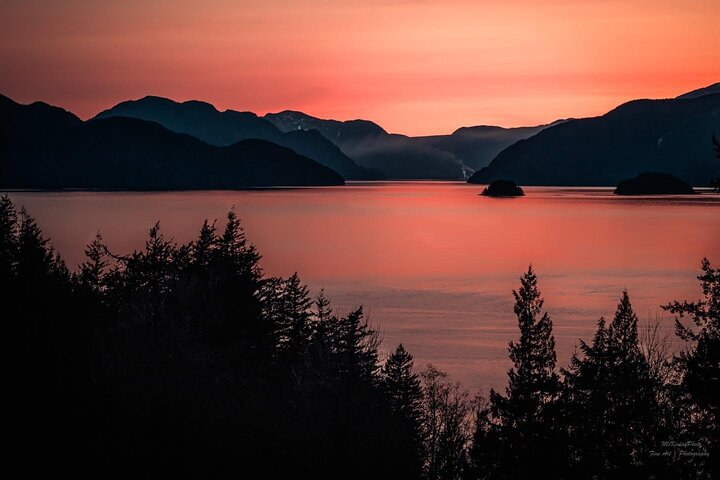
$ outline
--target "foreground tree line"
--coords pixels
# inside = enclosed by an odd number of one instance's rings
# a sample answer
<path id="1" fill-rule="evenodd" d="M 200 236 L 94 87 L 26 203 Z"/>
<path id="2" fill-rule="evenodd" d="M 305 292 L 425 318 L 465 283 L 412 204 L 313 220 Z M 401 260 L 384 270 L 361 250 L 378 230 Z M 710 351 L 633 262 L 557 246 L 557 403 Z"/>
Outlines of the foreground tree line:
<path id="1" fill-rule="evenodd" d="M 195 240 L 179 246 L 153 227 L 143 249 L 122 257 L 110 253 L 99 235 L 86 249 L 87 260 L 73 273 L 53 250 L 30 215 L 5 196 L 0 201 L 0 264 L 9 373 L 8 406 L 12 456 L 28 474 L 49 471 L 108 477 L 353 478 L 494 479 L 551 478 L 715 478 L 718 473 L 718 401 L 720 361 L 720 271 L 703 260 L 700 278 L 704 297 L 699 302 L 676 302 L 663 307 L 677 316 L 677 336 L 688 343 L 682 353 L 672 356 L 656 322 L 640 328 L 625 291 L 612 320 L 600 319 L 593 340 L 581 343 L 566 369 L 557 369 L 552 321 L 546 312 L 532 267 L 522 277 L 519 289 L 513 293 L 520 338 L 509 345 L 511 367 L 505 392 L 490 391 L 488 396 L 473 396 L 432 365 L 416 374 L 412 355 L 400 345 L 388 356 L 381 355 L 379 335 L 368 323 L 362 308 L 336 312 L 322 292 L 312 299 L 296 273 L 288 278 L 265 277 L 258 264 L 260 255 L 248 241 L 232 209 L 222 230 L 205 221 Z"/>

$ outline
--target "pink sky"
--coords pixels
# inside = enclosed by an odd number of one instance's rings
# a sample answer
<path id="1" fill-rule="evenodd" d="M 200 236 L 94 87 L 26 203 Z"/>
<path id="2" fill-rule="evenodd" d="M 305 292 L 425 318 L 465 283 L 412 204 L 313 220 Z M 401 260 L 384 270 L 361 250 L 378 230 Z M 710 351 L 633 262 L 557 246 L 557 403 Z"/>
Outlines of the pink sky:
<path id="1" fill-rule="evenodd" d="M 92 1 L 88 0 L 4 0 L 0 6 L 0 92 L 24 103 L 40 100 L 67 108 L 85 119 L 123 100 L 154 94 L 179 100 L 200 99 L 224 108 L 265 112 L 293 109 L 329 119 L 368 118 L 390 131 L 415 135 L 450 132 L 462 125 L 493 124 L 514 126 L 544 123 L 559 118 L 599 115 L 628 99 L 670 97 L 720 80 L 720 5 L 717 0 L 522 0 L 486 1 L 294 0 L 158 0 Z"/>

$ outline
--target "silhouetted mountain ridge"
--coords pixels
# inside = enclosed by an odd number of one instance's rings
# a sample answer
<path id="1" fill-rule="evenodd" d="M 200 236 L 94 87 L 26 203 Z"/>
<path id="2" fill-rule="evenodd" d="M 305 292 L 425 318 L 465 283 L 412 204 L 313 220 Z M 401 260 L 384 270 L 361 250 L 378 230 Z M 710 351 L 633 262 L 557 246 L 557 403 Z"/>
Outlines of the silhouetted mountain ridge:
<path id="1" fill-rule="evenodd" d="M 298 111 L 287 110 L 276 113 L 268 113 L 263 117 L 271 122 L 282 131 L 286 132 L 300 130 L 317 130 L 327 138 L 332 141 L 337 141 L 342 143 L 345 141 L 356 141 L 360 138 L 367 137 L 375 137 L 389 134 L 384 129 L 372 121 L 359 119 L 344 121 L 320 119 Z"/>
<path id="2" fill-rule="evenodd" d="M 190 135 L 174 133 L 154 122 L 124 117 L 91 120 L 84 122 L 70 112 L 42 103 L 21 105 L 3 96 L 0 105 L 0 185 L 7 188 L 83 188 L 149 190 L 178 189 L 228 189 L 261 186 L 288 185 L 339 185 L 344 183 L 342 177 L 332 170 L 289 149 L 261 140 L 245 140 L 227 147 L 212 146 Z"/>
<path id="3" fill-rule="evenodd" d="M 475 173 L 468 182 L 475 183 L 488 183 L 496 179 L 509 178 L 526 185 L 617 185 L 620 181 L 646 171 L 663 171 L 677 176 L 687 182 L 696 185 L 705 185 L 720 173 L 720 166 L 713 158 L 710 140 L 713 133 L 720 130 L 720 94 L 711 94 L 688 99 L 636 100 L 625 103 L 599 117 L 571 120 L 545 129 L 534 136 L 516 143 L 504 150 L 485 168 Z"/>
<path id="4" fill-rule="evenodd" d="M 427 137 L 415 137 L 414 142 L 425 143 L 434 148 L 448 152 L 452 154 L 470 168 L 476 170 L 488 165 L 496 155 L 513 143 L 530 137 L 549 127 L 568 120 L 558 120 L 549 124 L 536 126 L 507 128 L 498 126 L 483 125 L 457 128 L 450 136 L 442 135 Z"/>
<path id="5" fill-rule="evenodd" d="M 157 122 L 173 132 L 189 134 L 213 145 L 225 146 L 247 139 L 263 139 L 290 148 L 301 154 L 333 169 L 348 179 L 372 179 L 385 178 L 379 173 L 370 171 L 357 165 L 336 146 L 322 136 L 304 131 L 285 134 L 271 123 L 251 112 L 242 112 L 231 110 L 219 111 L 211 104 L 196 100 L 177 102 L 163 97 L 147 96 L 141 99 L 122 102 L 98 114 L 97 119 L 122 116 Z"/>
<path id="6" fill-rule="evenodd" d="M 707 95 L 716 94 L 720 93 L 720 81 L 711 85 L 694 90 L 678 96 L 677 99 L 688 99 L 695 98 Z"/>
<path id="7" fill-rule="evenodd" d="M 320 119 L 301 112 L 288 110 L 263 116 L 285 132 L 313 129 L 318 130 L 324 137 L 338 145 L 342 151 L 361 165 L 382 170 L 392 179 L 446 179 L 450 180 L 465 179 L 476 169 L 486 166 L 497 153 L 518 140 L 531 136 L 547 126 L 508 128 L 491 126 L 463 127 L 456 130 L 453 134 L 415 137 L 389 133 L 375 123 L 367 120 L 356 120 L 344 121 Z"/>

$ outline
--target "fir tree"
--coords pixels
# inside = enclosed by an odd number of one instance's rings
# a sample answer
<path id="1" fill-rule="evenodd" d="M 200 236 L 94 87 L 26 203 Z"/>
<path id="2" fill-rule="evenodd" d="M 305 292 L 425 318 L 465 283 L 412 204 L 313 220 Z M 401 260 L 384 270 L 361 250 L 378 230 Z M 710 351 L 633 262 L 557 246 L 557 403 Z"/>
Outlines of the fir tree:
<path id="1" fill-rule="evenodd" d="M 213 314 L 208 328 L 217 343 L 226 345 L 244 345 L 243 349 L 237 348 L 236 352 L 247 351 L 251 344 L 256 345 L 252 350 L 266 354 L 275 347 L 272 336 L 273 324 L 262 319 L 261 291 L 264 282 L 259 264 L 260 256 L 255 247 L 247 239 L 235 211 L 231 209 L 227 215 L 227 222 L 222 234 L 216 237 L 214 224 L 205 226 L 201 230 L 197 243 L 195 256 L 197 261 L 203 261 L 203 250 L 210 249 L 212 262 L 203 270 L 207 276 L 208 296 L 212 306 Z"/>
<path id="2" fill-rule="evenodd" d="M 508 372 L 508 384 L 504 396 L 491 389 L 489 410 L 491 421 L 485 425 L 490 429 L 486 432 L 476 432 L 476 437 L 488 436 L 488 442 L 495 445 L 491 462 L 498 469 L 518 478 L 527 478 L 543 472 L 558 474 L 558 465 L 563 462 L 563 443 L 558 422 L 556 401 L 559 393 L 559 380 L 555 370 L 556 360 L 555 343 L 552 331 L 552 323 L 547 313 L 542 312 L 544 301 L 538 288 L 536 275 L 531 266 L 522 277 L 520 289 L 513 292 L 515 300 L 514 312 L 517 318 L 520 335 L 519 342 L 509 342 L 509 353 L 514 366 Z"/>
<path id="3" fill-rule="evenodd" d="M 540 316 L 544 302 L 537 286 L 537 278 L 531 266 L 528 271 L 521 279 L 521 288 L 517 291 L 513 291 L 515 302 L 514 312 L 517 317 L 520 334 L 519 343 L 511 342 L 509 346 L 510 357 L 515 367 L 508 372 L 507 398 L 511 410 L 518 407 L 515 411 L 518 415 L 512 421 L 526 424 L 539 415 L 543 406 L 552 401 L 557 392 L 558 378 L 554 371 L 556 362 L 555 343 L 552 331 L 552 323 L 546 311 Z"/>
<path id="4" fill-rule="evenodd" d="M 101 234 L 98 232 L 92 242 L 85 248 L 85 255 L 87 260 L 80 265 L 78 277 L 79 282 L 97 294 L 103 290 L 103 282 L 104 274 L 109 264 L 108 259 L 107 248 L 103 242 Z"/>
<path id="5" fill-rule="evenodd" d="M 17 239 L 17 271 L 21 281 L 31 282 L 48 276 L 58 278 L 67 277 L 69 273 L 63 261 L 56 254 L 48 239 L 44 238 L 33 217 L 22 207 L 18 216 Z"/>
<path id="6" fill-rule="evenodd" d="M 391 420 L 388 424 L 388 432 L 394 434 L 393 444 L 397 445 L 394 455 L 398 473 L 406 477 L 417 477 L 421 470 L 422 447 L 421 436 L 422 404 L 423 394 L 420 380 L 417 374 L 413 373 L 413 356 L 400 344 L 393 353 L 389 356 L 381 370 L 382 390 L 391 412 Z"/>
<path id="7" fill-rule="evenodd" d="M 704 297 L 698 301 L 673 302 L 663 308 L 677 315 L 675 321 L 677 336 L 689 346 L 677 356 L 677 362 L 680 369 L 682 389 L 689 398 L 689 406 L 693 414 L 690 420 L 693 429 L 699 437 L 704 439 L 708 449 L 711 461 L 711 475 L 717 476 L 720 471 L 720 399 L 718 395 L 720 388 L 720 269 L 712 267 L 709 261 L 706 257 L 702 262 L 702 274 L 698 276 Z M 682 322 L 683 317 L 689 317 L 695 326 L 689 326 Z"/>
<path id="8" fill-rule="evenodd" d="M 317 295 L 314 304 L 315 309 L 312 313 L 314 323 L 313 336 L 313 340 L 329 347 L 333 331 L 337 322 L 337 318 L 333 313 L 330 300 L 325 295 L 322 288 Z"/>
<path id="9" fill-rule="evenodd" d="M 234 269 L 235 273 L 247 278 L 252 281 L 257 281 L 261 277 L 262 273 L 259 267 L 260 256 L 254 246 L 248 242 L 244 231 L 233 208 L 227 213 L 227 221 L 225 229 L 223 233 L 218 240 L 218 250 L 220 255 L 227 263 L 227 265 Z"/>
<path id="10" fill-rule="evenodd" d="M 521 280 L 521 288 L 517 291 L 512 291 L 515 298 L 514 312 L 517 317 L 520 336 L 519 342 L 509 342 L 509 353 L 514 366 L 508 372 L 508 384 L 505 397 L 495 392 L 491 392 L 491 399 L 496 414 L 505 426 L 518 429 L 535 422 L 542 416 L 544 406 L 553 401 L 558 391 L 558 377 L 554 370 L 556 362 L 555 345 L 552 329 L 552 323 L 547 313 L 541 313 L 544 301 L 537 286 L 537 278 L 531 266 Z"/>
<path id="11" fill-rule="evenodd" d="M 4 278 L 8 279 L 16 273 L 17 251 L 18 247 L 17 230 L 17 217 L 14 206 L 8 195 L 4 194 L 0 199 L 0 274 Z"/>
<path id="12" fill-rule="evenodd" d="M 205 220 L 200 230 L 197 240 L 192 243 L 191 250 L 193 264 L 204 267 L 209 266 L 218 243 L 217 233 L 215 223 L 210 224 L 207 220 Z"/>
<path id="13" fill-rule="evenodd" d="M 303 354 L 308 345 L 311 333 L 311 312 L 310 308 L 312 304 L 307 287 L 300 282 L 297 271 L 286 280 L 273 283 L 273 296 L 274 300 L 273 311 L 268 313 L 272 320 L 276 345 L 279 353 L 297 357 Z"/>
<path id="14" fill-rule="evenodd" d="M 659 408 L 647 360 L 643 355 L 639 343 L 637 326 L 638 320 L 632 308 L 627 292 L 624 292 L 612 322 L 608 325 L 601 317 L 591 346 L 581 341 L 581 356 L 575 353 L 565 374 L 565 400 L 568 406 L 569 431 L 572 448 L 571 463 L 573 474 L 581 477 L 612 478 L 623 475 L 647 475 L 650 471 L 650 449 L 659 448 Z"/>
<path id="15" fill-rule="evenodd" d="M 338 360 L 341 377 L 350 382 L 372 382 L 378 369 L 378 348 L 380 340 L 376 331 L 372 329 L 368 323 L 361 305 L 339 319 L 335 333 L 336 337 L 333 341 Z"/>
<path id="16" fill-rule="evenodd" d="M 418 424 L 420 416 L 422 393 L 419 377 L 413 373 L 413 356 L 404 349 L 403 344 L 399 344 L 395 351 L 388 357 L 382 369 L 383 382 L 388 401 L 393 412 L 413 424 Z"/>

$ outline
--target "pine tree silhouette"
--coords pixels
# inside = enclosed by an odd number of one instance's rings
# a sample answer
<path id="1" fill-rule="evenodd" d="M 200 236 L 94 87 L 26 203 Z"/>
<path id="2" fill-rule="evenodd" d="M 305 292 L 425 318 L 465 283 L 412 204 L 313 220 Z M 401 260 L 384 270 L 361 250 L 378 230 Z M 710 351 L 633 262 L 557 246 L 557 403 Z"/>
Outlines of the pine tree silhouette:
<path id="1" fill-rule="evenodd" d="M 637 326 L 638 320 L 632 308 L 629 297 L 625 290 L 612 321 L 608 324 L 601 318 L 591 346 L 581 341 L 581 357 L 575 353 L 565 374 L 566 400 L 569 406 L 567 418 L 572 419 L 570 430 L 574 475 L 603 478 L 632 475 L 650 475 L 650 450 L 660 447 L 660 413 L 648 364 L 640 349 Z"/>
<path id="2" fill-rule="evenodd" d="M 709 453 L 709 474 L 716 477 L 720 470 L 720 400 L 717 393 L 720 389 L 720 269 L 712 267 L 709 261 L 706 257 L 701 264 L 702 273 L 698 277 L 702 288 L 703 298 L 696 302 L 682 301 L 674 301 L 663 308 L 676 315 L 676 335 L 687 344 L 687 348 L 679 353 L 677 358 L 680 369 L 682 389 L 690 397 L 686 408 L 693 413 L 690 424 L 695 442 L 699 438 L 703 440 L 704 447 Z M 681 320 L 689 316 L 694 326 L 688 326 Z"/>
<path id="3" fill-rule="evenodd" d="M 83 469 L 88 473 L 123 477 L 143 472 L 146 476 L 282 478 L 304 475 L 313 478 L 422 478 L 429 479 L 502 478 L 715 478 L 718 456 L 718 344 L 720 336 L 720 272 L 704 259 L 700 279 L 704 297 L 699 302 L 675 302 L 665 307 L 677 315 L 677 335 L 689 345 L 677 358 L 675 374 L 666 383 L 652 372 L 638 336 L 638 320 L 625 292 L 611 323 L 601 318 L 591 344 L 582 342 L 559 383 L 552 324 L 544 308 L 535 273 L 530 267 L 514 296 L 520 338 L 508 344 L 512 366 L 504 395 L 491 390 L 489 401 L 474 399 L 445 373 L 430 367 L 419 376 L 413 372 L 413 356 L 400 344 L 381 366 L 378 333 L 370 325 L 362 307 L 336 314 L 322 290 L 313 302 L 297 274 L 286 279 L 265 277 L 259 266 L 260 255 L 247 239 L 233 210 L 220 234 L 214 222 L 204 222 L 195 241 L 180 245 L 165 237 L 157 223 L 149 232 L 144 248 L 124 256 L 109 252 L 99 233 L 86 249 L 87 258 L 72 275 L 27 211 L 17 210 L 7 195 L 0 198 L 0 262 L 8 357 L 14 361 L 8 375 L 9 433 L 20 459 L 30 468 Z M 699 441 L 711 458 L 669 462 L 652 458 L 649 451 L 668 439 Z"/>
<path id="4" fill-rule="evenodd" d="M 476 448 L 474 454 L 484 456 L 483 460 L 475 457 L 474 462 L 477 466 L 482 462 L 494 465 L 495 473 L 502 472 L 515 478 L 529 478 L 538 475 L 561 474 L 560 467 L 565 462 L 563 434 L 558 417 L 557 399 L 559 394 L 559 378 L 555 370 L 556 360 L 555 343 L 552 331 L 552 322 L 547 313 L 542 312 L 544 302 L 537 284 L 537 277 L 531 266 L 522 277 L 520 289 L 512 292 L 515 298 L 514 312 L 517 318 L 520 335 L 519 342 L 510 342 L 509 351 L 513 366 L 508 372 L 508 383 L 505 396 L 491 389 L 489 398 L 488 421 L 478 417 L 475 439 L 491 448 L 493 452 L 481 452 Z"/>
<path id="5" fill-rule="evenodd" d="M 394 427 L 390 430 L 396 433 L 397 438 L 393 440 L 398 447 L 395 452 L 398 475 L 418 477 L 420 473 L 422 464 L 422 441 L 421 437 L 422 403 L 423 397 L 421 383 L 418 375 L 413 372 L 413 356 L 400 344 L 392 354 L 387 359 L 381 371 L 382 378 L 383 392 L 392 414 L 392 420 Z"/>

